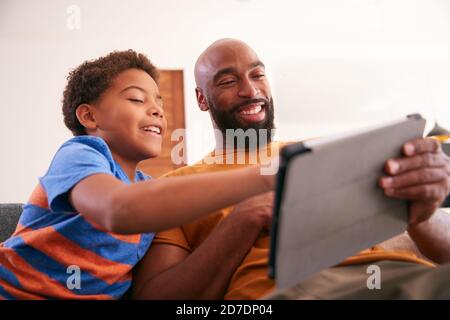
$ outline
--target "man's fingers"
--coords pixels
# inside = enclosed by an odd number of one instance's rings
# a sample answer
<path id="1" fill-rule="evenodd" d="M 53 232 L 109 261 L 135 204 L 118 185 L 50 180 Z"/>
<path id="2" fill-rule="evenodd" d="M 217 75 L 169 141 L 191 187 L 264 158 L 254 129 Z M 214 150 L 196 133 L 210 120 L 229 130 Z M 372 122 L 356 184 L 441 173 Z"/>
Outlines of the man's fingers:
<path id="1" fill-rule="evenodd" d="M 395 189 L 393 188 L 389 188 L 385 189 L 385 194 L 390 197 L 395 198 L 406 200 L 417 201 L 422 201 L 442 203 L 446 196 L 444 189 L 440 183 L 435 183 L 433 184 L 419 185 L 403 188 L 399 188 Z"/>
<path id="2" fill-rule="evenodd" d="M 447 171 L 450 169 L 443 167 L 436 168 L 427 168 L 415 170 L 408 171 L 405 173 L 394 176 L 381 177 L 379 183 L 382 188 L 402 188 L 414 186 L 416 185 L 437 183 L 446 179 L 450 173 Z"/>
<path id="3" fill-rule="evenodd" d="M 425 153 L 405 158 L 400 158 L 388 160 L 385 165 L 385 169 L 386 173 L 393 175 L 424 167 L 433 167 L 433 168 L 446 166 L 448 167 L 449 163 L 449 159 L 439 153 Z"/>
<path id="4" fill-rule="evenodd" d="M 389 197 L 411 201 L 409 211 L 411 224 L 419 223 L 428 219 L 445 199 L 450 189 L 450 159 L 442 151 L 441 145 L 436 139 L 418 139 L 407 142 L 403 147 L 404 158 L 391 159 L 386 162 L 385 170 L 390 176 L 380 178 L 379 184 L 384 190 L 385 194 Z"/>
<path id="5" fill-rule="evenodd" d="M 441 146 L 438 140 L 427 138 L 422 138 L 420 139 L 413 140 L 408 142 L 403 145 L 403 151 L 404 155 L 409 156 L 411 156 L 428 152 L 435 153 L 439 152 L 441 150 Z"/>

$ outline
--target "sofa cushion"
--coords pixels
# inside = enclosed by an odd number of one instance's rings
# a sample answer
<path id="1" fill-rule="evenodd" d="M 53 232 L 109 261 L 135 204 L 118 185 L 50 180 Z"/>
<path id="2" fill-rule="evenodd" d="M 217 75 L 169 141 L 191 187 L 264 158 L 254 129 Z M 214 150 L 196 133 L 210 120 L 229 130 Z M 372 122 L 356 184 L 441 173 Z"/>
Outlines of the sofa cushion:
<path id="1" fill-rule="evenodd" d="M 0 204 L 0 243 L 9 238 L 14 231 L 17 225 L 20 216 L 22 212 L 22 208 L 23 204 L 17 203 L 12 204 Z"/>

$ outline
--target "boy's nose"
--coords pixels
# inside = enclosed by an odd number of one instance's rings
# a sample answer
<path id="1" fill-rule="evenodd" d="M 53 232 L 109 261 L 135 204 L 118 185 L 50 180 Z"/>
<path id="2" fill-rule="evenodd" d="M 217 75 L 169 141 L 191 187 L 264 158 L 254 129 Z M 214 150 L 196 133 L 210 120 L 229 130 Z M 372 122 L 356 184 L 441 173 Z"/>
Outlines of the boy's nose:
<path id="1" fill-rule="evenodd" d="M 148 109 L 148 113 L 153 116 L 156 117 L 163 118 L 164 116 L 164 112 L 162 108 L 159 105 L 155 104 Z"/>
<path id="2" fill-rule="evenodd" d="M 163 117 L 163 113 L 158 111 L 156 111 L 152 112 L 152 114 L 153 116 L 162 118 Z"/>

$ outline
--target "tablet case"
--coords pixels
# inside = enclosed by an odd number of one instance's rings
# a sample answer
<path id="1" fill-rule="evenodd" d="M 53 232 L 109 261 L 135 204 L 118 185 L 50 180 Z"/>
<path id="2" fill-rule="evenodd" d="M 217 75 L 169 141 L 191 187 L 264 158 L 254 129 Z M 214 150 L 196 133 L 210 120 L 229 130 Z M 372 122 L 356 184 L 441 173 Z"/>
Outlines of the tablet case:
<path id="1" fill-rule="evenodd" d="M 283 266 L 284 270 L 280 270 L 277 260 L 280 242 L 280 229 L 282 229 L 283 215 L 283 203 L 285 199 L 287 181 L 292 163 L 309 155 L 314 158 L 315 148 L 322 153 L 329 149 L 340 144 L 349 149 L 353 141 L 358 142 L 366 141 L 370 143 L 382 143 L 381 149 L 391 150 L 385 156 L 384 161 L 394 156 L 399 156 L 402 144 L 410 139 L 422 137 L 426 121 L 418 114 L 408 116 L 402 120 L 353 134 L 349 134 L 330 139 L 320 139 L 316 141 L 289 145 L 281 149 L 279 170 L 277 176 L 277 186 L 275 198 L 273 220 L 271 230 L 271 243 L 269 257 L 269 276 L 275 278 L 278 288 L 284 288 L 295 284 L 294 280 L 301 281 L 314 272 L 318 271 L 322 268 L 331 266 L 330 259 L 324 256 L 324 263 L 318 262 L 314 267 L 306 263 L 306 271 L 299 269 L 298 274 L 287 275 L 282 273 L 291 272 L 292 266 Z M 402 220 L 401 224 L 387 220 L 386 224 L 394 224 L 390 233 L 406 228 L 407 206 L 405 201 L 389 199 L 380 195 L 376 195 L 378 201 L 394 203 L 391 207 L 395 209 L 397 217 L 393 217 L 395 221 Z M 377 141 L 376 135 L 387 137 L 386 134 L 391 135 L 391 141 Z M 309 257 L 301 257 L 301 250 L 298 259 L 294 258 L 300 265 Z M 360 149 L 356 144 L 354 151 L 357 157 L 364 158 L 364 154 L 358 154 Z M 392 155 L 392 149 L 389 145 L 395 144 L 394 148 L 399 150 Z M 372 173 L 378 176 L 382 176 L 382 167 L 379 172 Z M 304 228 L 309 226 L 299 226 L 299 232 Z M 294 203 L 296 202 L 295 195 L 291 193 Z M 370 242 L 361 241 L 362 246 Z M 319 252 L 315 258 L 321 260 Z M 375 185 L 374 189 L 378 188 L 382 195 L 382 190 Z M 364 226 L 365 229 L 370 228 L 370 224 Z M 330 255 L 340 256 L 334 252 Z M 341 261 L 332 261 L 337 264 Z M 346 252 L 350 254 L 357 252 Z M 292 229 L 292 225 L 287 227 Z M 324 197 L 323 201 L 328 200 Z"/>

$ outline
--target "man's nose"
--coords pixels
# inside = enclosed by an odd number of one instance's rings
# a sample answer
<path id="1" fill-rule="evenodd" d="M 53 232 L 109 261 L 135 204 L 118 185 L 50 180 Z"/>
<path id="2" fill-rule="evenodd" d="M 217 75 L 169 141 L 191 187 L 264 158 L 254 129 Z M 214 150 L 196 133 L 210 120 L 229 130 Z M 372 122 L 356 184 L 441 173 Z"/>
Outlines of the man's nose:
<path id="1" fill-rule="evenodd" d="M 259 90 L 258 88 L 253 81 L 250 80 L 252 79 L 243 79 L 240 84 L 238 95 L 241 97 L 250 98 L 252 98 L 258 95 L 259 94 Z"/>

